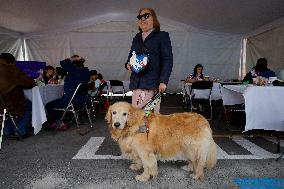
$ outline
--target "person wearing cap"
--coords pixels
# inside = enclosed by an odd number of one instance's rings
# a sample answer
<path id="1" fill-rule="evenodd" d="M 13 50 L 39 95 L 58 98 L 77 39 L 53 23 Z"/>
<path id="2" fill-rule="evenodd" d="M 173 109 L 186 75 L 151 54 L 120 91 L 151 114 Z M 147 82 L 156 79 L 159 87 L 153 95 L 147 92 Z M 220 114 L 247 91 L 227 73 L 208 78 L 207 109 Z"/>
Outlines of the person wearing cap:
<path id="1" fill-rule="evenodd" d="M 73 55 L 72 57 L 61 61 L 60 64 L 63 69 L 67 72 L 67 76 L 65 77 L 64 84 L 64 91 L 63 96 L 59 99 L 50 102 L 46 104 L 45 108 L 46 108 L 48 119 L 48 124 L 52 124 L 53 123 L 60 118 L 60 114 L 56 111 L 53 109 L 60 108 L 65 108 L 68 104 L 77 87 L 80 83 L 85 83 L 89 82 L 90 78 L 89 68 L 85 67 L 84 64 L 85 60 L 81 57 L 78 55 Z M 85 98 L 79 96 L 75 96 L 73 103 L 76 106 L 80 106 L 84 102 Z"/>
<path id="2" fill-rule="evenodd" d="M 16 118 L 15 121 L 18 128 L 19 129 L 15 130 L 14 126 L 10 120 L 5 121 L 4 134 L 7 135 L 19 135 L 25 138 L 27 135 L 27 128 L 30 122 L 31 115 L 32 109 L 32 103 L 25 98 L 24 94 L 23 89 L 27 89 L 31 88 L 35 86 L 35 81 L 30 77 L 19 69 L 15 64 L 15 58 L 12 54 L 8 53 L 2 53 L 0 56 L 0 94 L 13 117 Z M 0 112 L 3 113 L 3 104 L 0 103 Z"/>

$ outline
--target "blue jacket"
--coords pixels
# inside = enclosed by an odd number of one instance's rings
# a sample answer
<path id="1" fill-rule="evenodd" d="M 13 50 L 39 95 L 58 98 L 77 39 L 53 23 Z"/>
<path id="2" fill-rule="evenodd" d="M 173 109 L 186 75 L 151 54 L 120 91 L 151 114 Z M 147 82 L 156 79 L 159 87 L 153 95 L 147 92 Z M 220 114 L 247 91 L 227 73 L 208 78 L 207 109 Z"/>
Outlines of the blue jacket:
<path id="1" fill-rule="evenodd" d="M 89 70 L 87 67 L 81 68 L 78 67 L 73 64 L 70 59 L 65 59 L 60 62 L 61 67 L 66 71 L 68 72 L 68 73 L 64 80 L 64 93 L 62 98 L 63 102 L 64 100 L 67 104 L 71 98 L 77 87 L 80 83 L 85 83 L 89 82 L 90 78 Z M 75 100 L 75 102 L 81 103 L 84 99 L 80 98 L 81 97 L 76 97 Z"/>
<path id="2" fill-rule="evenodd" d="M 172 48 L 170 38 L 168 32 L 153 30 L 146 38 L 144 41 L 144 45 L 148 50 L 149 57 L 150 61 L 150 66 L 148 70 L 144 75 L 140 76 L 134 72 L 131 73 L 130 80 L 130 87 L 129 85 L 130 90 L 139 89 L 157 89 L 160 83 L 165 83 L 167 86 L 172 69 L 173 63 L 173 59 Z M 137 54 L 143 53 L 143 44 L 141 47 L 142 39 L 142 32 L 139 32 L 133 39 L 131 48 L 126 65 L 129 61 L 133 51 Z"/>

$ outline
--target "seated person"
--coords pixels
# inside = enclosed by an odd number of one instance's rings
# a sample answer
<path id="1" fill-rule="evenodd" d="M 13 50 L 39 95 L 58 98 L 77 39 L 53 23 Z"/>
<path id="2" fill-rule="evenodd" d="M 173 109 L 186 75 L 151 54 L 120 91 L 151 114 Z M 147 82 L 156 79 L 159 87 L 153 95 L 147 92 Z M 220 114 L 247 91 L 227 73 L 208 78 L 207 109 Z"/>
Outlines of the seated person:
<path id="1" fill-rule="evenodd" d="M 98 73 L 98 77 L 97 77 L 101 82 L 102 83 L 108 83 L 103 79 L 103 75 L 100 73 Z"/>
<path id="2" fill-rule="evenodd" d="M 56 67 L 55 71 L 56 69 L 56 76 L 57 74 L 56 80 L 57 78 L 57 84 L 64 84 L 64 80 L 67 74 L 67 72 L 63 69 L 60 67 Z"/>
<path id="3" fill-rule="evenodd" d="M 58 108 L 63 108 L 67 107 L 68 104 L 77 87 L 80 83 L 88 83 L 90 79 L 90 75 L 89 70 L 86 66 L 85 68 L 84 65 L 85 60 L 81 57 L 78 55 L 73 55 L 71 58 L 67 59 L 61 61 L 60 64 L 63 69 L 67 71 L 67 76 L 65 77 L 64 86 L 64 91 L 63 96 L 59 99 L 50 102 L 46 104 L 46 108 L 48 119 L 48 124 L 51 124 L 51 128 L 55 127 L 56 125 L 57 124 L 52 124 L 53 123 L 60 118 L 61 115 L 56 111 L 53 109 Z M 80 106 L 85 103 L 86 97 L 84 96 L 75 96 L 74 100 L 73 102 L 74 106 Z M 68 127 L 67 126 L 63 124 L 61 129 L 64 130 Z"/>
<path id="4" fill-rule="evenodd" d="M 56 67 L 56 71 L 58 79 L 64 79 L 67 74 L 67 72 L 63 69 L 60 67 Z"/>
<path id="5" fill-rule="evenodd" d="M 101 82 L 99 78 L 98 80 L 98 75 L 96 70 L 91 70 L 90 73 L 90 81 L 95 83 L 95 87 L 96 89 L 100 86 Z"/>
<path id="6" fill-rule="evenodd" d="M 97 92 L 98 92 L 97 90 L 101 84 L 101 82 L 98 78 L 98 75 L 96 70 L 91 70 L 90 73 L 90 82 L 94 82 L 95 84 L 93 90 L 91 92 L 91 96 L 96 96 Z"/>
<path id="7" fill-rule="evenodd" d="M 55 74 L 55 70 L 53 66 L 48 65 L 48 66 L 45 67 L 43 71 L 43 79 L 45 84 L 56 83 L 57 83 L 57 79 L 56 81 L 55 76 L 56 78 Z"/>
<path id="8" fill-rule="evenodd" d="M 8 53 L 2 53 L 0 56 L 0 93 L 9 111 L 13 116 L 15 120 L 18 130 L 15 130 L 14 126 L 10 120 L 5 121 L 4 134 L 7 135 L 19 135 L 23 137 L 27 136 L 27 126 L 29 125 L 31 116 L 32 108 L 32 103 L 25 98 L 24 94 L 23 89 L 27 89 L 31 88 L 35 86 L 35 81 L 30 77 L 20 70 L 15 64 L 15 58 L 12 54 Z M 0 111 L 3 112 L 3 107 L 0 102 Z"/>
<path id="9" fill-rule="evenodd" d="M 108 109 L 109 105 L 108 99 L 106 97 L 102 95 L 102 90 L 100 94 L 98 94 L 99 105 L 101 110 L 101 112 L 105 113 Z M 100 82 L 100 85 L 104 84 L 107 85 L 107 81 L 104 80 L 102 75 L 103 74 L 99 73 L 97 75 L 97 80 L 101 81 Z M 96 85 L 97 87 L 97 84 Z"/>
<path id="10" fill-rule="evenodd" d="M 256 66 L 252 68 L 252 70 L 248 73 L 246 75 L 243 80 L 243 82 L 249 82 L 251 85 L 253 82 L 253 78 L 255 78 L 259 76 L 267 78 L 272 77 L 276 77 L 275 72 L 271 71 L 267 66 L 267 60 L 264 58 L 259 58 L 257 61 Z"/>
<path id="11" fill-rule="evenodd" d="M 201 64 L 197 64 L 194 68 L 193 74 L 189 75 L 186 79 L 185 82 L 192 82 L 200 80 L 203 80 L 204 78 L 202 71 L 203 71 L 203 66 Z"/>

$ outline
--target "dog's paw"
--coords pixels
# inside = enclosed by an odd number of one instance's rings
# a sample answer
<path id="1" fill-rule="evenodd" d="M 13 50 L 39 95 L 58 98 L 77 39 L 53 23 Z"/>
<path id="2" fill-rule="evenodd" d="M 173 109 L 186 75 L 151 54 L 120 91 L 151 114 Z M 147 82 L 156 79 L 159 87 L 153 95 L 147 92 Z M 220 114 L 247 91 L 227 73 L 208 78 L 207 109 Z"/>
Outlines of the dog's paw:
<path id="1" fill-rule="evenodd" d="M 142 174 L 141 175 L 137 175 L 135 178 L 137 182 L 138 181 L 144 182 L 148 181 L 150 177 L 148 176 L 146 176 Z"/>
<path id="2" fill-rule="evenodd" d="M 197 175 L 193 173 L 189 175 L 191 176 L 190 177 L 194 178 L 193 179 L 202 181 L 204 178 L 204 176 L 202 175 Z"/>
<path id="3" fill-rule="evenodd" d="M 136 164 L 131 164 L 129 168 L 132 170 L 137 171 L 141 169 L 143 167 Z"/>
<path id="4" fill-rule="evenodd" d="M 192 172 L 193 170 L 192 166 L 186 165 L 184 166 L 182 166 L 181 169 L 189 172 Z"/>

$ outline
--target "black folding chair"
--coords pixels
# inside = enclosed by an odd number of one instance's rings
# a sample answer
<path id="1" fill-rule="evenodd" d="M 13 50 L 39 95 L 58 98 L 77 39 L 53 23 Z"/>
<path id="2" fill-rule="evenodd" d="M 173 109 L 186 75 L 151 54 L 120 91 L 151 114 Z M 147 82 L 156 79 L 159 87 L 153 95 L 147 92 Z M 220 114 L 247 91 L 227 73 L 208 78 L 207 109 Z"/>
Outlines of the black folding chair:
<path id="1" fill-rule="evenodd" d="M 191 107 L 191 111 L 193 111 L 193 104 L 196 103 L 199 105 L 202 104 L 199 102 L 204 102 L 208 101 L 209 102 L 210 110 L 210 116 L 209 120 L 213 119 L 212 118 L 212 107 L 211 94 L 213 85 L 213 81 L 196 81 L 192 83 L 189 96 L 190 103 Z"/>
<path id="2" fill-rule="evenodd" d="M 93 127 L 93 125 L 90 114 L 90 110 L 87 105 L 87 101 L 89 97 L 88 91 L 92 89 L 93 89 L 95 84 L 92 82 L 88 82 L 90 83 L 80 83 L 77 87 L 72 96 L 66 108 L 56 108 L 55 110 L 63 111 L 63 115 L 61 116 L 60 120 L 57 121 L 57 127 L 55 130 L 62 124 L 67 112 L 71 112 L 74 116 L 76 123 L 76 124 L 79 129 L 79 124 L 78 111 L 84 111 L 84 109 L 87 113 L 90 125 Z M 79 96 L 84 99 L 85 102 L 81 105 L 79 106 L 75 104 L 74 103 L 75 97 L 79 97 Z"/>
<path id="3" fill-rule="evenodd" d="M 91 93 L 90 101 L 93 112 L 95 112 L 97 106 L 98 106 L 100 110 L 100 105 L 103 101 L 103 97 L 102 95 L 103 91 L 105 88 L 106 86 L 107 88 L 107 83 L 101 83 L 99 87 L 97 89 L 91 90 L 90 94 Z"/>
<path id="4" fill-rule="evenodd" d="M 109 80 L 110 84 L 110 93 L 111 91 L 112 95 L 117 94 L 122 94 L 122 98 L 124 99 L 126 95 L 125 89 L 122 81 L 118 80 Z"/>
<path id="5" fill-rule="evenodd" d="M 21 140 L 21 136 L 18 132 L 18 127 L 16 123 L 15 119 L 12 112 L 9 111 L 9 109 L 6 104 L 3 97 L 2 96 L 1 94 L 0 97 L 0 105 L 3 109 L 7 109 L 6 110 L 5 116 L 3 111 L 3 113 L 1 112 L 0 114 L 2 121 L 10 120 L 14 128 L 14 131 L 17 135 L 19 140 L 20 138 Z M 4 118 L 6 119 L 3 119 Z"/>
<path id="6" fill-rule="evenodd" d="M 184 102 L 185 107 L 188 107 L 189 101 L 189 94 L 187 93 L 186 86 L 187 88 L 185 80 L 180 80 L 182 98 L 183 104 Z"/>

